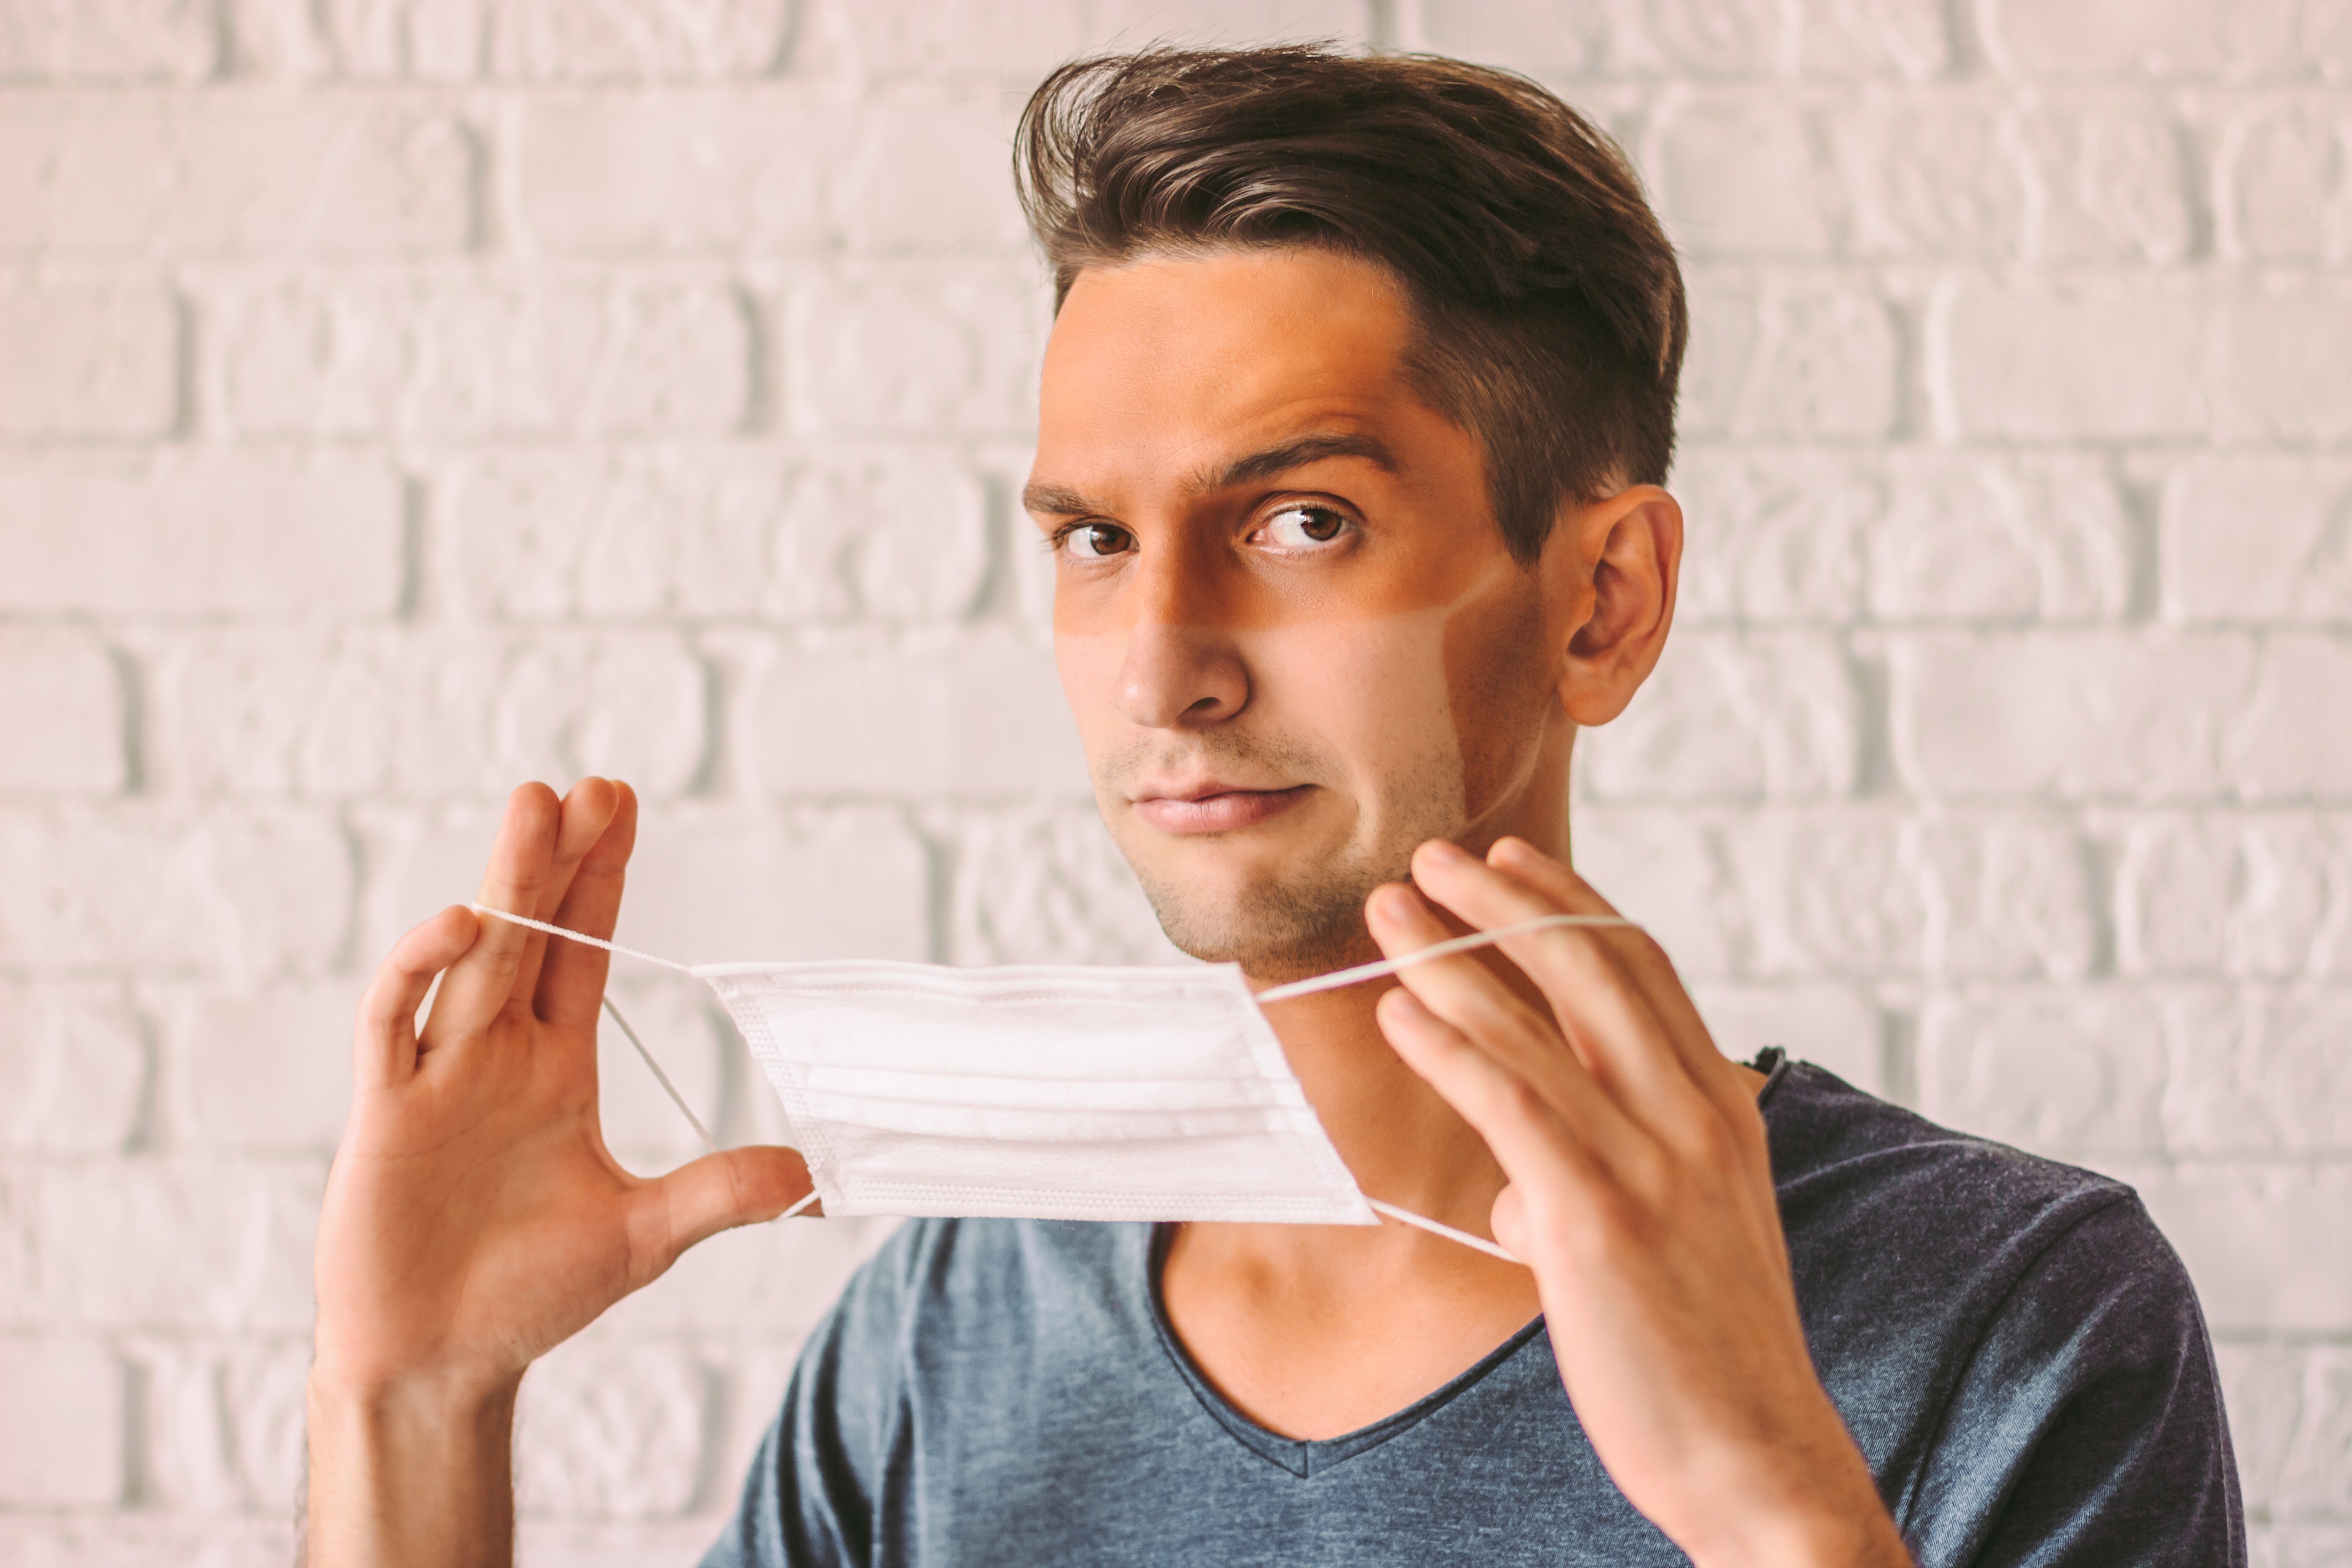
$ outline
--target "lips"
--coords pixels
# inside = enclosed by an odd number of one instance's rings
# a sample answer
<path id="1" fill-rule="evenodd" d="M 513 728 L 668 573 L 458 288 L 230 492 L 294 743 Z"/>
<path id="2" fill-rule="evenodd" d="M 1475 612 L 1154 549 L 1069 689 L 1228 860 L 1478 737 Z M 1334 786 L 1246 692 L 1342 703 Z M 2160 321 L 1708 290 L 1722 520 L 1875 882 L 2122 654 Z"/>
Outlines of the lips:
<path id="1" fill-rule="evenodd" d="M 1148 788 L 1132 799 L 1133 809 L 1146 823 L 1166 833 L 1187 835 L 1231 832 L 1268 820 L 1303 799 L 1315 786 L 1305 784 L 1278 789 L 1249 789 L 1213 781 L 1184 788 Z"/>

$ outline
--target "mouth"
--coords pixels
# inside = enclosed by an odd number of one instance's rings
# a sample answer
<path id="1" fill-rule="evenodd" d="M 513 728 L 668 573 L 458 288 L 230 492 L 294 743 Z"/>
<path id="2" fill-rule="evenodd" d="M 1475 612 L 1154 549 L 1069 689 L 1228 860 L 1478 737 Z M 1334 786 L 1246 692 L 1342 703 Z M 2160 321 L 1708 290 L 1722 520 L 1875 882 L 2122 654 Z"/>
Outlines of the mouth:
<path id="1" fill-rule="evenodd" d="M 1247 788 L 1212 780 L 1184 786 L 1147 785 L 1131 798 L 1132 810 L 1147 824 L 1161 831 L 1180 835 L 1202 835 L 1234 831 L 1266 821 L 1303 800 L 1316 786 L 1307 784 L 1277 789 Z"/>

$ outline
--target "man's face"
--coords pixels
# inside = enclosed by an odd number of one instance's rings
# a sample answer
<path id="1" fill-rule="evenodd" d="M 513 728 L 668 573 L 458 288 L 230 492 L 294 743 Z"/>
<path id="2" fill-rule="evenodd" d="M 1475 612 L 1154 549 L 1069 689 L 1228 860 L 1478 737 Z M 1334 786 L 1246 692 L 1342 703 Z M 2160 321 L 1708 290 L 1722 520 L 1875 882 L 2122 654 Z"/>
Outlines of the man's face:
<path id="1" fill-rule="evenodd" d="M 1470 842 L 1518 829 L 1534 795 L 1560 788 L 1570 730 L 1554 692 L 1562 618 L 1578 611 L 1544 595 L 1545 574 L 1514 563 L 1488 510 L 1480 443 L 1419 399 L 1402 371 L 1412 323 L 1402 294 L 1381 268 L 1325 252 L 1258 250 L 1151 260 L 1082 273 L 1067 294 L 1045 357 L 1039 450 L 1024 504 L 1055 545 L 1056 657 L 1104 817 L 1174 943 L 1202 959 L 1239 960 L 1265 978 L 1316 972 L 1365 950 L 1362 901 L 1372 887 L 1404 876 L 1412 849 L 1432 837 Z"/>

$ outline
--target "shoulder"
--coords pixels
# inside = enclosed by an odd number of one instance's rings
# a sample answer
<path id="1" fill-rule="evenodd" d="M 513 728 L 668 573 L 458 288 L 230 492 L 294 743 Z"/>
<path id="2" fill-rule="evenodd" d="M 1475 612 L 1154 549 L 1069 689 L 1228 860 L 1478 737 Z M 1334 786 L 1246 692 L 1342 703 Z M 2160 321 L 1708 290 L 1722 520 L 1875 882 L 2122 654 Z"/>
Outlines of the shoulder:
<path id="1" fill-rule="evenodd" d="M 1946 1128 L 1853 1088 L 1819 1067 L 1791 1062 L 1774 1077 L 1763 1102 L 1790 1260 L 1811 1315 L 1835 1339 L 1840 1320 L 1875 1324 L 1862 1337 L 1874 1338 L 1907 1321 L 1929 1331 L 1971 1339 L 1994 1317 L 2077 1319 L 2092 1314 L 2137 1319 L 2145 1332 L 2202 1347 L 2205 1332 L 2187 1271 L 2129 1186 L 2105 1175 Z"/>

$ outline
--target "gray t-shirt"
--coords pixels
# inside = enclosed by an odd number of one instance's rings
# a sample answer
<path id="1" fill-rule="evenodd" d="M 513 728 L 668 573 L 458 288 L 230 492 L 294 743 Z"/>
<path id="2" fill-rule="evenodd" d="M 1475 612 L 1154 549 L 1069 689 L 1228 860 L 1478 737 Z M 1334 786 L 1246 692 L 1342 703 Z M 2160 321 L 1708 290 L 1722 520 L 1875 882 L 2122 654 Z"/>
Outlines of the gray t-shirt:
<path id="1" fill-rule="evenodd" d="M 858 1275 L 808 1344 L 709 1568 L 790 1565 L 1312 1564 L 1649 1565 L 1686 1560 L 1616 1491 L 1564 1394 L 1540 1320 L 1438 1391 L 1369 1427 L 1328 1441 L 1293 1441 L 1255 1426 L 1206 1384 L 1170 1330 L 1156 1292 L 1160 1233 L 1150 1226 L 964 1220 L 910 1222 Z M 2208 1335 L 2184 1269 L 2127 1186 L 1939 1127 L 1769 1052 L 1762 1107 L 1798 1294 L 1815 1363 L 1921 1565 L 2243 1564 L 2246 1551 L 2238 1485 Z"/>

